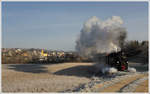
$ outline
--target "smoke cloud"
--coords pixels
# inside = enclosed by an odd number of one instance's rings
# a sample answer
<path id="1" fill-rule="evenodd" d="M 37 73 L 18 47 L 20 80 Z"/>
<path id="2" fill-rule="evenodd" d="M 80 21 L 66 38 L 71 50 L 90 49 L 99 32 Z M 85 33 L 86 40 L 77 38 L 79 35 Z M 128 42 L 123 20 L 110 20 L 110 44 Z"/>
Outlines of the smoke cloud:
<path id="1" fill-rule="evenodd" d="M 84 23 L 83 27 L 80 33 L 80 35 L 76 42 L 76 49 L 77 51 L 80 55 L 89 57 L 90 56 L 101 53 L 108 53 L 120 51 L 126 37 L 126 29 L 122 26 L 123 22 L 123 20 L 118 16 L 113 16 L 110 18 L 104 21 L 103 21 L 99 19 L 95 16 L 92 17 Z"/>

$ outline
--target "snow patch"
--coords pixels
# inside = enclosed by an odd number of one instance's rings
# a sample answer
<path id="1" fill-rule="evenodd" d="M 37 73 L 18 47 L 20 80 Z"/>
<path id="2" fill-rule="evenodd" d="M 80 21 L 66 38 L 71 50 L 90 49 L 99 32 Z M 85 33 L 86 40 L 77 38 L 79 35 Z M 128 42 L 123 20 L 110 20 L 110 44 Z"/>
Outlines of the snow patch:
<path id="1" fill-rule="evenodd" d="M 134 68 L 129 67 L 128 70 L 130 72 L 131 72 L 135 73 L 136 71 L 136 69 Z"/>

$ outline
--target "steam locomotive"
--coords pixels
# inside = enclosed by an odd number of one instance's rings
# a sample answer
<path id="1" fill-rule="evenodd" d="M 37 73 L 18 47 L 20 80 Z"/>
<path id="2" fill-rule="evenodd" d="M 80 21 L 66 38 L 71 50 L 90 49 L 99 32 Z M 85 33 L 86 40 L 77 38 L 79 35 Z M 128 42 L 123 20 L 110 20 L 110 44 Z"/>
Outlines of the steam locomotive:
<path id="1" fill-rule="evenodd" d="M 114 52 L 109 54 L 107 54 L 105 58 L 106 58 L 105 61 L 106 59 L 106 64 L 110 66 L 111 67 L 115 67 L 115 68 L 119 70 L 117 71 L 123 71 L 128 69 L 128 63 L 127 58 L 124 52 L 122 51 L 118 52 Z"/>
<path id="2" fill-rule="evenodd" d="M 100 54 L 100 53 L 95 55 L 95 57 L 96 61 L 100 62 L 104 62 L 105 64 L 111 66 L 109 67 L 114 67 L 115 68 L 119 71 L 123 71 L 128 70 L 128 61 L 126 56 L 124 52 L 122 51 L 118 51 L 120 52 L 114 52 L 107 54 L 109 53 L 104 53 Z"/>

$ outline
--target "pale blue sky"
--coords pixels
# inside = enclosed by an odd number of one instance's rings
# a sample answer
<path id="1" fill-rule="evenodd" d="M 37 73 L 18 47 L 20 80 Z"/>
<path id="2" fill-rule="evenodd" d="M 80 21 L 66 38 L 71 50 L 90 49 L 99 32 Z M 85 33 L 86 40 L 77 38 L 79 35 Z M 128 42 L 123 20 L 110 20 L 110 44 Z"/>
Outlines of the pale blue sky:
<path id="1" fill-rule="evenodd" d="M 80 31 L 82 27 L 84 22 L 92 16 L 96 16 L 100 19 L 105 20 L 113 16 L 119 16 L 123 19 L 124 23 L 124 27 L 126 27 L 128 34 L 127 40 L 148 40 L 148 3 L 146 2 L 2 2 L 2 47 L 11 48 L 41 48 L 57 50 L 66 50 L 64 51 L 74 50 L 75 46 L 75 42 L 80 33 Z"/>

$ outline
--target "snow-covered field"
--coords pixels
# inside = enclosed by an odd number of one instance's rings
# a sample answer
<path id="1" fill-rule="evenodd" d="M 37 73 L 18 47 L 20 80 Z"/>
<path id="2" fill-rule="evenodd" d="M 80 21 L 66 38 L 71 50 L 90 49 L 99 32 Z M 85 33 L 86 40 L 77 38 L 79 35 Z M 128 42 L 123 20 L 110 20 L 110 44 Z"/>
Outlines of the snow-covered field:
<path id="1" fill-rule="evenodd" d="M 147 67 L 143 65 L 132 63 L 128 64 L 132 67 L 135 67 L 137 70 L 137 72 L 118 72 L 112 75 L 102 76 L 98 77 L 96 76 L 91 72 L 89 71 L 94 70 L 93 65 L 92 67 L 93 63 L 63 63 L 61 64 L 53 64 L 49 65 L 35 64 L 2 64 L 2 91 L 5 92 L 136 92 L 136 88 L 139 88 L 140 84 L 148 80 L 148 76 Z M 148 85 L 148 81 L 143 88 L 141 92 L 147 92 Z"/>

